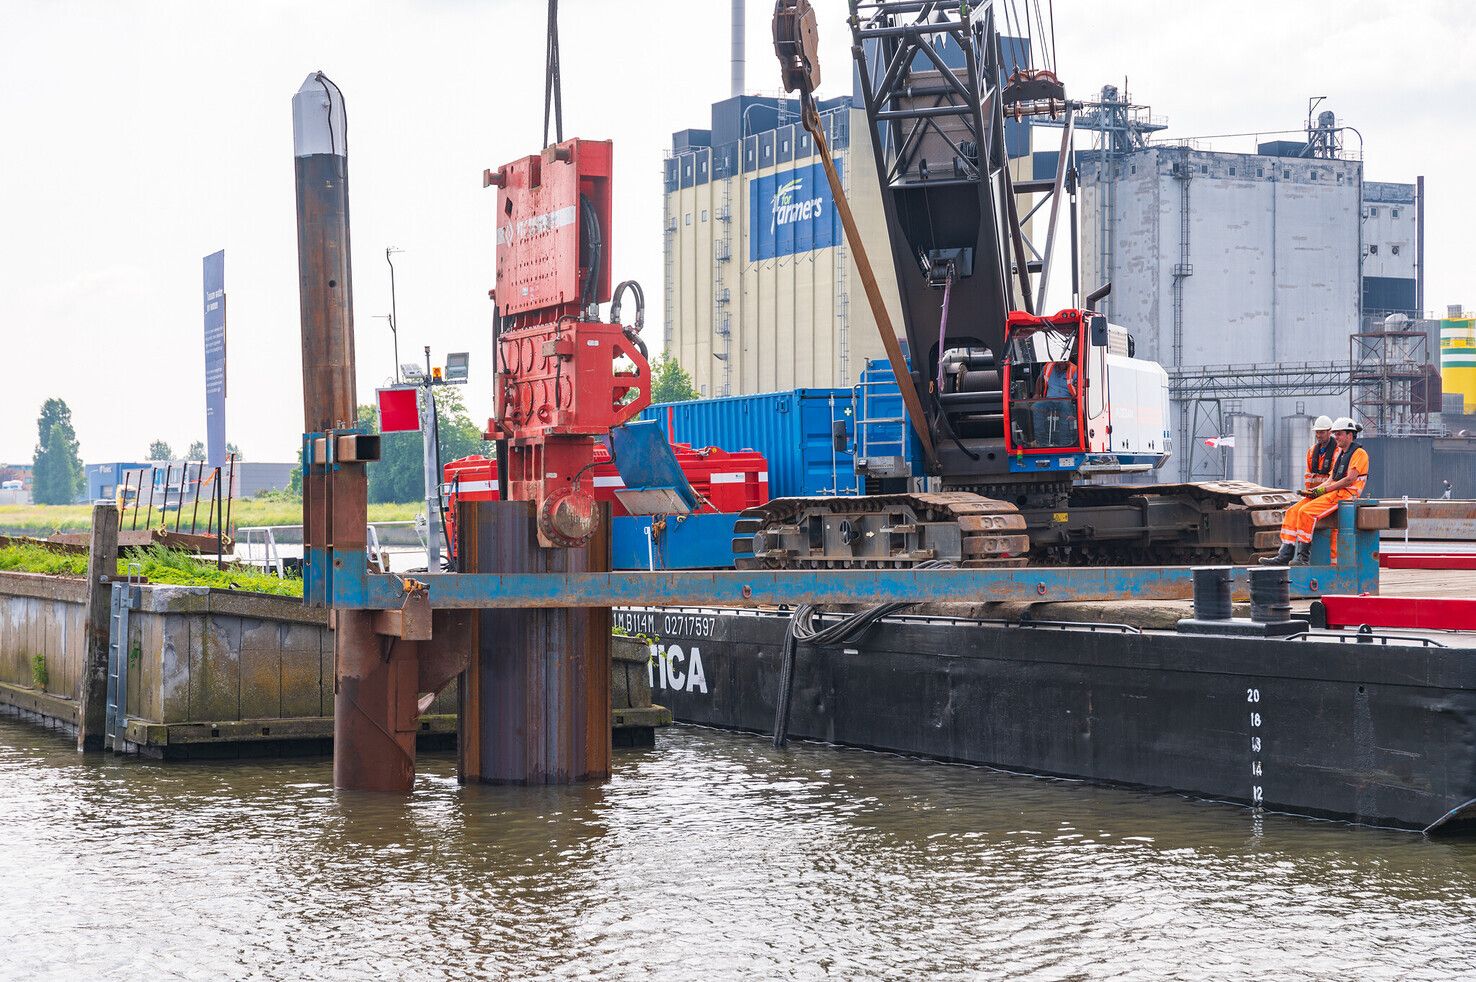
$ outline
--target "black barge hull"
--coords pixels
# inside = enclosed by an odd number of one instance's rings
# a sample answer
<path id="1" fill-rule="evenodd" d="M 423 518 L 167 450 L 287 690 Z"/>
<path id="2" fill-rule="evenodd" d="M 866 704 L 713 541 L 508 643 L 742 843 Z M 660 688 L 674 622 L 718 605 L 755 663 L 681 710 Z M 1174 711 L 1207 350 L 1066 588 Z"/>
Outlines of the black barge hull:
<path id="1" fill-rule="evenodd" d="M 941 618 L 898 618 L 880 624 L 855 648 L 801 648 L 795 671 L 790 736 L 1046 775 L 1141 787 L 1362 824 L 1423 830 L 1464 827 L 1476 816 L 1476 649 L 1192 635 L 1113 629 L 1026 627 Z M 616 610 L 616 624 L 661 638 L 651 668 L 654 700 L 671 708 L 676 721 L 758 732 L 772 731 L 786 614 L 731 611 Z"/>

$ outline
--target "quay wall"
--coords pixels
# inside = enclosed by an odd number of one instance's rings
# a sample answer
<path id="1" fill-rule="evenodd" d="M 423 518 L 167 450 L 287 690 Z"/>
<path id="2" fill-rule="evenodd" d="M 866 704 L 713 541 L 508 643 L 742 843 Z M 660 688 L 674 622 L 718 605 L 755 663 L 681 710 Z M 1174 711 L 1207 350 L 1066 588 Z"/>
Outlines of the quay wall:
<path id="1" fill-rule="evenodd" d="M 58 694 L 75 701 L 78 696 L 86 641 L 85 630 L 87 591 L 83 580 L 35 574 L 0 572 L 0 682 L 9 687 L 36 689 L 36 656 L 40 656 L 47 678 L 43 693 Z"/>
<path id="2" fill-rule="evenodd" d="M 329 739 L 333 704 L 333 645 L 325 610 L 306 607 L 296 599 L 195 587 L 140 585 L 139 604 L 128 614 L 126 712 L 130 718 L 129 739 L 162 753 L 170 743 L 255 742 L 273 738 L 274 722 L 295 721 L 296 725 L 275 728 L 276 739 Z M 75 729 L 85 651 L 86 585 L 81 579 L 0 571 L 0 704 L 68 729 Z M 451 732 L 456 710 L 455 687 L 448 687 L 428 710 L 428 729 Z M 34 661 L 39 653 L 45 665 L 44 687 Z"/>

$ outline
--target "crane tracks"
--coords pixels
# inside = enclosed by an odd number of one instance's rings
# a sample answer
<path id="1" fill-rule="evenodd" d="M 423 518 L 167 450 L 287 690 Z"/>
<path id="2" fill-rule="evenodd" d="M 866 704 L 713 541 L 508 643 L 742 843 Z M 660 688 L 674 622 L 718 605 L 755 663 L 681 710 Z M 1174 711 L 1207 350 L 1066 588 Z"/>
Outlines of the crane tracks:
<path id="1" fill-rule="evenodd" d="M 928 560 L 949 559 L 969 567 L 1023 565 L 1030 547 L 1025 518 L 1013 504 L 966 492 L 948 491 L 843 497 L 780 498 L 742 512 L 735 524 L 733 544 L 737 569 L 906 568 Z"/>
<path id="2" fill-rule="evenodd" d="M 1247 562 L 1258 553 L 1275 549 L 1285 509 L 1298 500 L 1294 493 L 1243 482 L 1201 482 L 1176 484 L 1079 486 L 1071 489 L 1069 513 L 1080 519 L 1095 508 L 1110 509 L 1152 501 L 1172 504 L 1189 517 L 1191 530 L 1171 534 L 1145 528 L 1143 537 L 1097 541 L 1088 536 L 1064 547 L 1044 537 L 1033 544 L 1028 516 L 1011 503 L 967 490 L 844 497 L 781 498 L 742 512 L 735 524 L 733 544 L 737 569 L 908 568 L 929 560 L 951 560 L 966 566 L 1009 566 L 1058 563 L 1132 565 L 1207 562 Z"/>

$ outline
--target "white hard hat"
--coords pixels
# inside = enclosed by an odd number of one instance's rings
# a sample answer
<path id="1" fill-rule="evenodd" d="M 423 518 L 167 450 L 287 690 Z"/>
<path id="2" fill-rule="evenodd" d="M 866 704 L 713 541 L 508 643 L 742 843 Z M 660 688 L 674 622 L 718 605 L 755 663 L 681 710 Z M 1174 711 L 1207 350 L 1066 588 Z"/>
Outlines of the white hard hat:
<path id="1" fill-rule="evenodd" d="M 1345 431 L 1357 433 L 1362 428 L 1349 417 L 1340 417 L 1332 424 L 1331 428 L 1334 432 Z"/>
<path id="2" fill-rule="evenodd" d="M 1322 415 L 1317 417 L 1312 426 L 1313 432 L 1329 430 L 1333 427 L 1333 421 L 1326 415 Z"/>

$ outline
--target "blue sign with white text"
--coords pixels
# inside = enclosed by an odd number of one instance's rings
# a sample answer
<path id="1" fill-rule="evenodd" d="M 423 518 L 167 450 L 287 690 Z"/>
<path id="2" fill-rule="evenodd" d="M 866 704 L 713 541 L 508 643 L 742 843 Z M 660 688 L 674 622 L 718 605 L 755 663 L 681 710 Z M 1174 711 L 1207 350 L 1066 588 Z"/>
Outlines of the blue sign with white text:
<path id="1" fill-rule="evenodd" d="M 207 450 L 208 466 L 215 467 L 224 465 L 226 450 L 225 400 L 226 396 L 226 324 L 224 282 L 224 251 L 222 250 L 203 258 L 203 298 Z"/>
<path id="2" fill-rule="evenodd" d="M 817 160 L 807 165 L 800 165 L 750 182 L 749 243 L 749 262 L 755 262 L 833 246 L 841 241 L 842 227 L 834 205 L 834 200 L 822 164 Z M 843 161 L 836 161 L 837 172 L 843 176 Z"/>

